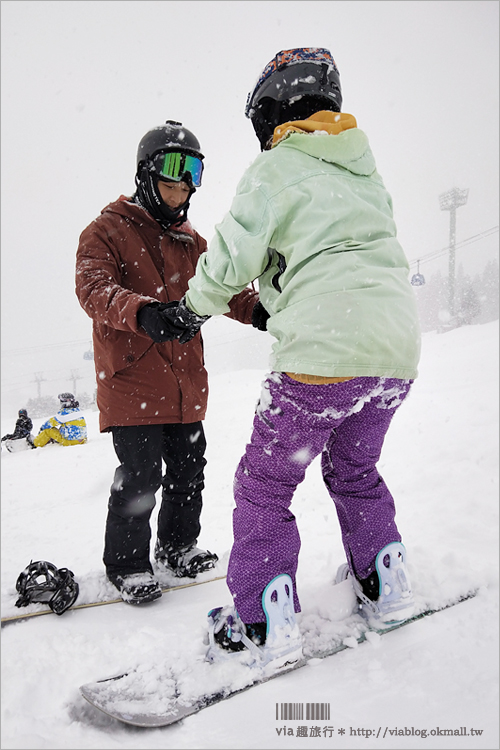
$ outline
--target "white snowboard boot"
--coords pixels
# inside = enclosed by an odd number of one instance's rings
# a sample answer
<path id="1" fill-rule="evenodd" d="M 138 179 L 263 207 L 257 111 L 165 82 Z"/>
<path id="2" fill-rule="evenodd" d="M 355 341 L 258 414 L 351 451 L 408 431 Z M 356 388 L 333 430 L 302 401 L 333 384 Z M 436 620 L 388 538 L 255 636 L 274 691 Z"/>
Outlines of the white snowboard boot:
<path id="1" fill-rule="evenodd" d="M 406 565 L 406 550 L 403 544 L 399 542 L 394 542 L 385 546 L 378 554 L 375 561 L 375 570 L 367 579 L 359 580 L 351 575 L 347 564 L 342 565 L 338 570 L 336 579 L 337 583 L 347 578 L 351 581 L 360 605 L 360 612 L 367 620 L 372 627 L 380 629 L 406 620 L 412 616 L 415 606 L 409 577 Z"/>

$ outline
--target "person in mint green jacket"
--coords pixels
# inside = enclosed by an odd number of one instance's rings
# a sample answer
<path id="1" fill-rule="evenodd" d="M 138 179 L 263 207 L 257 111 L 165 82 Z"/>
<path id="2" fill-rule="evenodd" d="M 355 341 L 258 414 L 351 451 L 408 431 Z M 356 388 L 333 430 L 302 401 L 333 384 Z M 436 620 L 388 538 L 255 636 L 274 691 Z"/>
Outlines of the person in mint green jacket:
<path id="1" fill-rule="evenodd" d="M 416 379 L 420 352 L 419 324 L 407 259 L 397 237 L 391 199 L 377 170 L 367 137 L 350 114 L 341 113 L 341 86 L 337 67 L 328 49 L 302 48 L 280 52 L 265 68 L 247 102 L 246 114 L 251 120 L 263 150 L 241 178 L 230 211 L 216 228 L 215 237 L 199 263 L 186 295 L 170 312 L 173 329 L 192 336 L 209 316 L 227 313 L 229 300 L 250 282 L 258 280 L 260 300 L 254 311 L 253 324 L 274 336 L 270 373 L 263 384 L 250 441 L 234 476 L 234 538 L 227 579 L 236 606 L 212 611 L 210 658 L 216 659 L 219 652 L 249 649 L 256 664 L 300 653 L 300 638 L 294 616 L 300 607 L 295 581 L 301 539 L 289 504 L 312 459 L 321 454 L 323 479 L 337 509 L 347 561 L 337 576 L 351 578 L 363 614 L 378 627 L 408 619 L 414 607 L 404 548 L 395 520 L 394 500 L 376 467 L 390 422 Z M 277 632 L 288 633 L 289 650 L 281 643 Z"/>

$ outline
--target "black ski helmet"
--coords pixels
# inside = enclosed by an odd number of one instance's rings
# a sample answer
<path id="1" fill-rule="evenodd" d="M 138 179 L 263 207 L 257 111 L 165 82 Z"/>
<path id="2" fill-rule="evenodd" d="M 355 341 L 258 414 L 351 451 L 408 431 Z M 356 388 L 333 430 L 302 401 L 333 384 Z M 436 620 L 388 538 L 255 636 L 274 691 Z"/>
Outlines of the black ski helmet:
<path id="1" fill-rule="evenodd" d="M 339 71 L 329 50 L 322 48 L 296 48 L 279 52 L 265 67 L 252 92 L 248 96 L 244 115 L 250 119 L 263 150 L 267 148 L 275 127 L 285 122 L 304 119 L 321 110 L 341 112 L 342 98 Z"/>
<path id="2" fill-rule="evenodd" d="M 179 122 L 171 120 L 167 120 L 165 124 L 154 128 L 147 132 L 140 141 L 137 152 L 137 168 L 138 170 L 141 162 L 154 157 L 157 153 L 178 150 L 190 154 L 199 158 L 204 159 L 199 142 L 195 135 Z"/>
<path id="3" fill-rule="evenodd" d="M 186 221 L 190 197 L 201 184 L 202 162 L 204 157 L 201 151 L 200 143 L 194 134 L 179 122 L 168 119 L 165 124 L 152 129 L 145 134 L 138 145 L 136 164 L 136 175 L 137 197 L 140 204 L 165 228 Z M 189 184 L 190 190 L 187 200 L 176 210 L 170 209 L 164 202 L 158 189 L 158 181 L 165 178 L 158 170 L 158 160 L 154 157 L 171 152 L 177 152 L 200 160 L 200 170 L 199 181 L 196 186 L 189 171 L 183 173 L 178 177 Z"/>

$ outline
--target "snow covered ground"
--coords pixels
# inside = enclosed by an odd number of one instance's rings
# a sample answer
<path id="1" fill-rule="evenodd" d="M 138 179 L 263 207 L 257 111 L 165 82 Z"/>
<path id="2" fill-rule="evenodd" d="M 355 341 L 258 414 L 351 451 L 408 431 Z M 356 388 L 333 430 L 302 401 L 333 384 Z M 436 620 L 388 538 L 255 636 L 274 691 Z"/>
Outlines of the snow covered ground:
<path id="1" fill-rule="evenodd" d="M 379 466 L 396 499 L 398 524 L 408 551 L 412 583 L 420 604 L 440 605 L 476 587 L 480 593 L 472 600 L 258 687 L 164 729 L 146 730 L 122 725 L 91 708 L 79 694 L 78 686 L 143 663 L 158 665 L 169 660 L 182 668 L 188 688 L 191 678 L 187 654 L 200 655 L 207 610 L 231 602 L 224 580 L 166 594 L 155 604 L 134 608 L 124 603 L 35 618 L 6 626 L 2 631 L 2 749 L 125 748 L 495 748 L 499 747 L 498 724 L 498 322 L 424 335 L 420 375 L 410 397 L 395 416 Z M 15 580 L 30 560 L 42 559 L 73 570 L 84 595 L 102 579 L 102 543 L 108 493 L 116 463 L 110 436 L 98 433 L 97 412 L 88 411 L 89 444 L 69 448 L 51 447 L 12 455 L 2 450 L 2 618 L 15 612 Z M 254 409 L 265 370 L 249 370 L 213 373 L 206 428 L 208 446 L 205 499 L 200 545 L 219 553 L 224 567 L 231 544 L 232 483 L 234 470 L 249 437 Z M 329 617 L 339 632 L 353 593 L 331 586 L 335 571 L 344 559 L 336 517 L 315 460 L 292 503 L 303 539 L 297 581 L 302 604 L 301 627 L 310 632 Z M 332 708 L 329 721 L 276 721 L 276 703 L 328 702 Z M 12 430 L 14 424 L 2 421 L 2 435 Z"/>

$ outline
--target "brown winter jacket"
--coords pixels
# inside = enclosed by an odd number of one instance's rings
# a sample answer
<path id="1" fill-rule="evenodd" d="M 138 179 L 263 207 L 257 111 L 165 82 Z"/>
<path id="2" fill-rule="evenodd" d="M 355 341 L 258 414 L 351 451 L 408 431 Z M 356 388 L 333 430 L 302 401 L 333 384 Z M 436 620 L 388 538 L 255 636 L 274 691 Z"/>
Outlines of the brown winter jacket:
<path id="1" fill-rule="evenodd" d="M 97 381 L 97 402 L 100 414 L 100 431 L 105 432 L 112 426 L 197 422 L 205 417 L 208 394 L 208 378 L 204 365 L 202 336 L 198 334 L 189 342 L 182 345 L 177 341 L 155 344 L 137 322 L 137 312 L 144 305 L 155 301 L 166 302 L 178 300 L 187 292 L 189 279 L 193 276 L 200 255 L 206 251 L 206 242 L 187 221 L 179 227 L 164 231 L 148 212 L 128 198 L 122 197 L 109 205 L 100 214 L 81 234 L 76 258 L 76 294 L 83 309 L 93 320 L 94 357 Z M 251 323 L 252 310 L 259 296 L 253 289 L 247 288 L 231 300 L 229 316 L 243 323 Z"/>

